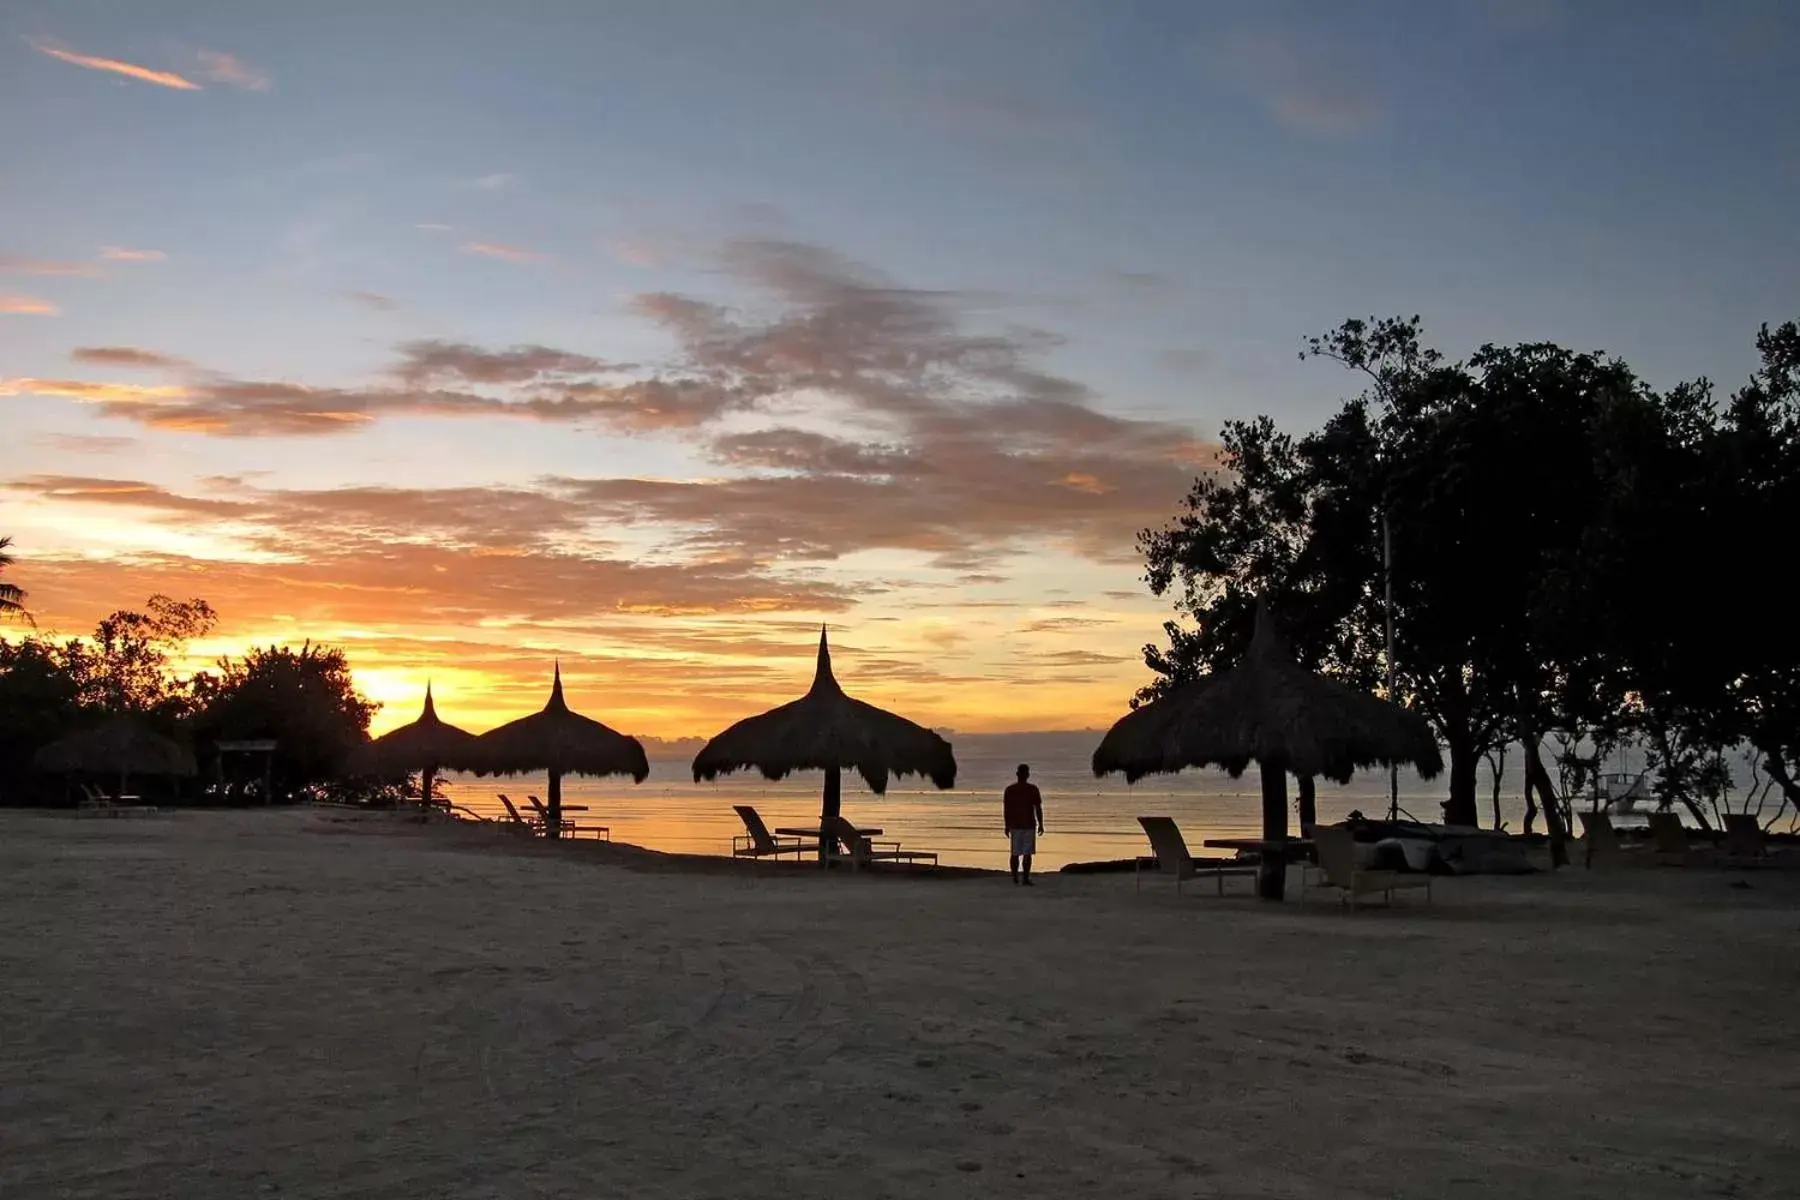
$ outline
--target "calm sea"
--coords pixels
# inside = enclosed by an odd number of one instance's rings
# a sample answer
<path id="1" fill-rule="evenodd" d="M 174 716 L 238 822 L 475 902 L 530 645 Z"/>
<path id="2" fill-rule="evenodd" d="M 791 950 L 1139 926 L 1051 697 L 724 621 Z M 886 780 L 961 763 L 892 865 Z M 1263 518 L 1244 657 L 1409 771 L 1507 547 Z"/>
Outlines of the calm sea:
<path id="1" fill-rule="evenodd" d="M 1118 776 L 1096 780 L 1082 757 L 1032 757 L 1033 779 L 1044 792 L 1046 833 L 1040 840 L 1036 866 L 1052 870 L 1068 862 L 1127 858 L 1150 851 L 1135 818 L 1142 814 L 1174 817 L 1196 855 L 1204 838 L 1259 835 L 1261 818 L 1258 776 L 1254 767 L 1239 780 L 1211 770 L 1148 778 L 1128 787 Z M 652 759 L 650 777 L 639 786 L 620 779 L 566 779 L 564 803 L 588 805 L 588 812 L 570 815 L 610 826 L 612 839 L 667 851 L 727 855 L 742 826 L 731 806 L 754 804 L 770 827 L 817 825 L 822 775 L 814 771 L 771 783 L 752 771 L 696 785 L 687 759 Z M 908 848 L 938 851 L 942 863 L 1005 869 L 1007 848 L 1000 826 L 1000 791 L 1012 778 L 1019 756 L 963 752 L 959 747 L 958 786 L 941 792 L 912 778 L 892 782 L 885 796 L 871 795 L 852 771 L 844 774 L 843 813 L 859 827 L 876 826 Z M 525 795 L 545 796 L 544 776 L 485 778 L 451 774 L 444 782 L 452 800 L 484 815 L 500 815 L 499 791 L 523 805 Z M 1361 774 L 1347 786 L 1320 784 L 1317 795 L 1320 820 L 1338 820 L 1356 808 L 1370 816 L 1385 816 L 1389 797 L 1386 772 Z M 1399 779 L 1400 804 L 1418 820 L 1437 820 L 1445 791 L 1442 779 L 1428 783 L 1403 770 Z M 1503 796 L 1501 812 L 1513 830 L 1522 827 L 1523 803 L 1515 796 Z M 1482 797 L 1484 823 L 1491 820 L 1485 788 Z"/>

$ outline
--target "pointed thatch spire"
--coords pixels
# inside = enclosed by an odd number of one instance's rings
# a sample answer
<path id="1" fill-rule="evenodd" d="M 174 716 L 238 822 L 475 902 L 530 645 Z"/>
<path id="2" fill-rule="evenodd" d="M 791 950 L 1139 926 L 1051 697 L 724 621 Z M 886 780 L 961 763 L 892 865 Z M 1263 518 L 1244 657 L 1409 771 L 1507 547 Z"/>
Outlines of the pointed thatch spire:
<path id="1" fill-rule="evenodd" d="M 560 660 L 556 659 L 554 664 L 553 683 L 552 693 L 546 705 L 545 711 L 556 710 L 568 711 L 560 675 Z"/>
<path id="2" fill-rule="evenodd" d="M 438 721 L 433 698 L 431 681 L 428 679 L 421 720 Z"/>
<path id="3" fill-rule="evenodd" d="M 841 688 L 835 678 L 833 673 L 826 629 L 826 625 L 822 624 L 816 663 L 815 676 L 808 694 L 823 692 L 841 692 Z"/>

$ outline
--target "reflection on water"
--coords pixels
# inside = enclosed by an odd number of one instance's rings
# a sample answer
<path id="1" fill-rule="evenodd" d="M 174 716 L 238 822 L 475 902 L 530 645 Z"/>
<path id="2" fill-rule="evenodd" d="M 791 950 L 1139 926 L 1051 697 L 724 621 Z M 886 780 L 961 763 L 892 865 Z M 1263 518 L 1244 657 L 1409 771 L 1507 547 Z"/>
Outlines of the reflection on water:
<path id="1" fill-rule="evenodd" d="M 1068 862 L 1127 858 L 1150 851 L 1135 818 L 1140 815 L 1167 815 L 1178 821 L 1193 853 L 1207 837 L 1254 836 L 1260 833 L 1260 792 L 1254 768 L 1238 781 L 1214 770 L 1151 777 L 1129 787 L 1118 777 L 1095 779 L 1083 761 L 1033 762 L 1033 779 L 1045 793 L 1046 835 L 1039 840 L 1038 869 L 1053 870 Z M 650 777 L 640 786 L 621 779 L 569 779 L 564 781 L 564 803 L 588 805 L 581 819 L 610 826 L 612 839 L 667 851 L 726 855 L 742 826 L 731 806 L 741 803 L 755 805 L 770 827 L 817 825 L 821 777 L 807 772 L 773 783 L 752 772 L 701 784 L 692 782 L 688 761 L 652 760 Z M 1000 825 L 1000 791 L 1013 777 L 1014 760 L 991 760 L 959 755 L 959 786 L 940 792 L 914 777 L 892 781 L 886 796 L 871 796 L 852 771 L 844 779 L 843 813 L 857 825 L 878 827 L 910 848 L 938 851 L 943 864 L 1005 869 L 1007 847 Z M 545 796 L 544 776 L 485 778 L 450 774 L 444 782 L 452 800 L 484 815 L 504 815 L 495 794 L 503 792 L 522 805 L 526 795 Z M 1346 788 L 1322 782 L 1317 790 L 1320 820 L 1336 821 L 1356 808 L 1371 816 L 1386 815 L 1388 777 L 1380 771 L 1356 777 Z M 1444 787 L 1401 772 L 1401 806 L 1419 820 L 1439 819 Z M 1503 798 L 1502 814 L 1512 829 L 1522 827 L 1522 801 Z"/>

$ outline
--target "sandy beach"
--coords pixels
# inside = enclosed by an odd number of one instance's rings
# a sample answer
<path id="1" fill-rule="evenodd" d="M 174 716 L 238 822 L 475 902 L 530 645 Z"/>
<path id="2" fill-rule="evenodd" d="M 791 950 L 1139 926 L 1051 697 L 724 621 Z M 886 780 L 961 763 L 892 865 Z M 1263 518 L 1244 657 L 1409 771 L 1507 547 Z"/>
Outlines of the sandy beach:
<path id="1" fill-rule="evenodd" d="M 699 870 L 630 849 L 521 843 L 493 834 L 310 810 L 102 820 L 0 812 L 0 1005 L 0 1197 L 792 1197 L 799 1196 L 1666 1197 L 1791 1195 L 1800 1164 L 1798 874 L 1645 868 L 1440 881 L 1435 904 L 1350 913 L 1320 895 L 1282 905 L 1133 886 L 1131 876 L 1045 876 L 1032 892 L 985 874 L 924 878 L 719 863 Z"/>

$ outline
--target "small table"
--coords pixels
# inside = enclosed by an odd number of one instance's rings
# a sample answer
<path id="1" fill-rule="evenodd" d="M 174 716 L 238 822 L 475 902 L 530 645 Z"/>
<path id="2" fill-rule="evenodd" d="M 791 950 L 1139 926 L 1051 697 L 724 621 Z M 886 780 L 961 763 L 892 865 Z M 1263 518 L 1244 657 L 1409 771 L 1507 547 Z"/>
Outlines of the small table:
<path id="1" fill-rule="evenodd" d="M 816 827 L 811 828 L 778 828 L 773 831 L 776 835 L 807 837 L 823 840 L 823 829 Z M 856 832 L 866 837 L 880 836 L 884 831 L 879 828 L 856 827 Z"/>
<path id="2" fill-rule="evenodd" d="M 1291 858 L 1312 858 L 1314 843 L 1308 838 L 1290 838 L 1280 842 L 1261 838 L 1217 838 L 1203 840 L 1202 847 L 1254 852 L 1259 854 L 1266 853 L 1269 848 L 1277 846 L 1284 848 Z"/>

